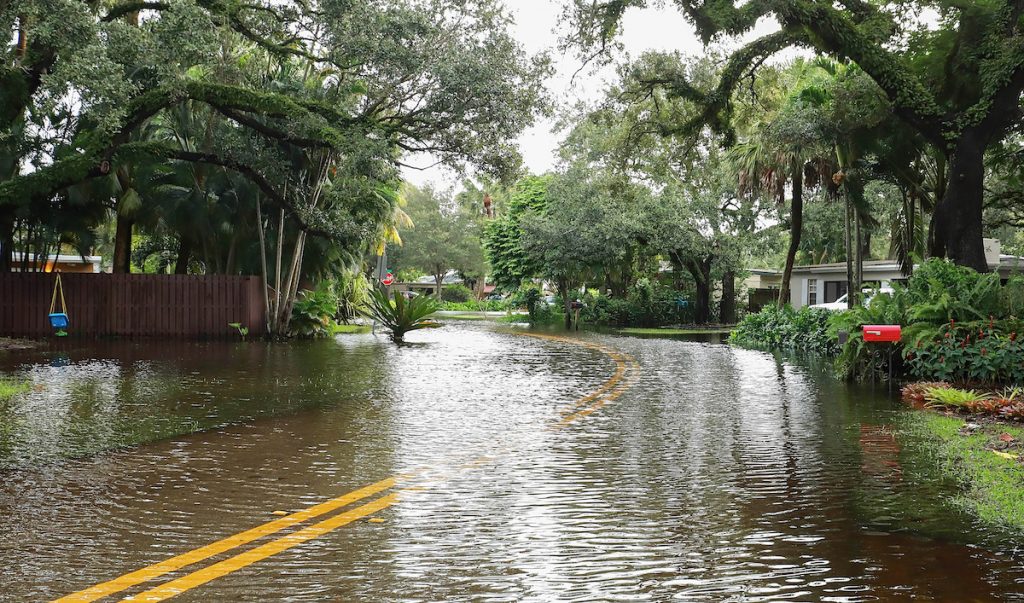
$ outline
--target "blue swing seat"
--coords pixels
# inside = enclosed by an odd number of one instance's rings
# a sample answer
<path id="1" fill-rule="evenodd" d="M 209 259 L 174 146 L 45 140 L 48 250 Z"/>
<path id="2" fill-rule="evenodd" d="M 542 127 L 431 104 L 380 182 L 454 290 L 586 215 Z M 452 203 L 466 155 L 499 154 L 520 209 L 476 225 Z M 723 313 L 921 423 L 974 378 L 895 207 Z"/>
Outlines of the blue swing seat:
<path id="1" fill-rule="evenodd" d="M 48 315 L 52 328 L 57 329 L 64 329 L 69 326 L 69 322 L 68 315 L 62 312 L 63 313 L 52 313 Z"/>

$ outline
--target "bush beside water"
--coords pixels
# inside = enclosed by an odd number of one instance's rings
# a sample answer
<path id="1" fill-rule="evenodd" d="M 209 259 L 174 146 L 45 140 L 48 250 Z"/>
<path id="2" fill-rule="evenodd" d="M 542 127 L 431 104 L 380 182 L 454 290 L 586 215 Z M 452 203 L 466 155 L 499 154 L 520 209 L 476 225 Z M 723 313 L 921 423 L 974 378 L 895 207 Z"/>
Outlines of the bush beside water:
<path id="1" fill-rule="evenodd" d="M 1019 317 L 1024 311 L 1024 278 L 1015 275 L 1002 287 L 997 274 L 984 274 L 937 259 L 931 259 L 919 266 L 904 288 L 896 283 L 891 294 L 874 296 L 869 305 L 841 312 L 767 307 L 759 313 L 747 316 L 738 326 L 730 340 L 741 345 L 771 349 L 805 351 L 827 356 L 836 355 L 836 370 L 843 378 L 885 377 L 890 370 L 888 348 L 863 341 L 862 326 L 874 324 L 898 324 L 904 326 L 902 340 L 894 349 L 892 372 L 897 377 L 909 376 L 920 380 L 989 385 L 1024 384 L 1024 347 L 1018 337 L 1024 327 Z M 840 330 L 850 334 L 847 343 L 840 348 L 837 341 Z"/>
<path id="2" fill-rule="evenodd" d="M 805 307 L 795 311 L 788 305 L 781 308 L 774 306 L 767 306 L 757 313 L 748 315 L 740 322 L 730 336 L 730 342 L 745 346 L 764 349 L 807 352 L 831 357 L 840 351 L 836 336 L 829 329 L 830 313 Z"/>

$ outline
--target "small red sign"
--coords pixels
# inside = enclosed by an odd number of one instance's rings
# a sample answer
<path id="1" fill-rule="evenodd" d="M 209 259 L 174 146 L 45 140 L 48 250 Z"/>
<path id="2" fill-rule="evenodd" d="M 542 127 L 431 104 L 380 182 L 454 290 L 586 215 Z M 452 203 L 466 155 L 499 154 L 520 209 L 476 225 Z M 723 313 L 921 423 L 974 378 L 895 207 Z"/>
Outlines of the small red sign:
<path id="1" fill-rule="evenodd" d="M 901 325 L 865 325 L 863 328 L 863 338 L 865 342 L 888 342 L 892 343 L 899 342 L 901 338 Z"/>
<path id="2" fill-rule="evenodd" d="M 394 276 L 390 271 L 381 279 L 381 283 L 386 286 L 389 286 L 394 283 Z"/>

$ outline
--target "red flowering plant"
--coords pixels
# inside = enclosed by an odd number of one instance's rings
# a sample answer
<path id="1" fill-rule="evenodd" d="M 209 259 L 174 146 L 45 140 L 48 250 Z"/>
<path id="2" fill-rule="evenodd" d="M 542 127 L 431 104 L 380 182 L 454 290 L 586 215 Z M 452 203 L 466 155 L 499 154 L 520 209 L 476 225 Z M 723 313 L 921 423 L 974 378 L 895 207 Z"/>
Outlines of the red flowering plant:
<path id="1" fill-rule="evenodd" d="M 904 359 L 907 372 L 916 379 L 962 383 L 1001 384 L 1024 384 L 1024 343 L 1017 336 L 1017 331 L 1020 326 L 1016 320 L 999 321 L 990 319 L 985 321 L 975 321 L 956 323 L 952 321 L 944 326 L 930 339 L 919 339 L 915 345 L 904 351 Z"/>

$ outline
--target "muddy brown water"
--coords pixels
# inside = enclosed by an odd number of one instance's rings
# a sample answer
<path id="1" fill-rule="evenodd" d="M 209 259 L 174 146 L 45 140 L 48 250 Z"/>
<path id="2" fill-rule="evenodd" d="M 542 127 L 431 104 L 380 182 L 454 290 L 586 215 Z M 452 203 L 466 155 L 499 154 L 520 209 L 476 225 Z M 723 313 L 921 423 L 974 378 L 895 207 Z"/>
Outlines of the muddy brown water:
<path id="1" fill-rule="evenodd" d="M 28 377 L 38 389 L 0 407 L 0 601 L 52 600 L 272 520 L 274 511 L 297 511 L 388 477 L 425 470 L 424 487 L 376 514 L 377 523 L 362 519 L 178 595 L 182 601 L 512 601 L 516 600 L 763 601 L 1024 601 L 1024 563 L 1016 550 L 1016 536 L 985 529 L 950 503 L 958 488 L 939 477 L 925 447 L 893 431 L 906 414 L 886 391 L 837 384 L 809 366 L 760 352 L 686 341 L 572 334 L 632 357 L 639 365 L 635 382 L 622 396 L 562 430 L 545 429 L 565 406 L 599 388 L 616 370 L 615 362 L 599 349 L 529 337 L 492 323 L 452 323 L 439 330 L 412 334 L 403 348 L 369 335 L 285 345 L 218 343 L 104 343 L 0 356 L 0 372 Z M 276 535 L 103 599 L 119 600 L 271 539 Z"/>

